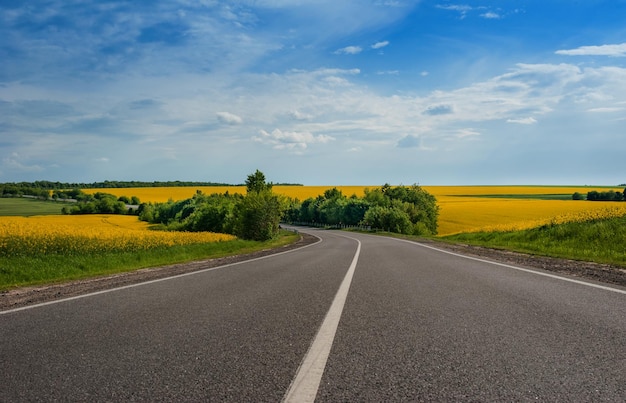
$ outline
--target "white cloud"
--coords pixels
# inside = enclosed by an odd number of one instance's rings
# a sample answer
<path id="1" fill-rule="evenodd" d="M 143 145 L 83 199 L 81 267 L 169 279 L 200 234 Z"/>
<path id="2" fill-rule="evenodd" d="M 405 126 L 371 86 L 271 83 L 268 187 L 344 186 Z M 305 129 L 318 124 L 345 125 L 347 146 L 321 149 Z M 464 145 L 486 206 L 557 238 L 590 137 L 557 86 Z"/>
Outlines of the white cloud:
<path id="1" fill-rule="evenodd" d="M 486 19 L 500 19 L 501 17 L 498 13 L 492 12 L 486 12 L 486 13 L 479 15 L 482 17 Z"/>
<path id="2" fill-rule="evenodd" d="M 11 157 L 3 158 L 3 165 L 8 171 L 27 172 L 41 172 L 45 170 L 42 167 L 36 164 L 28 165 L 21 161 L 21 157 L 16 153 L 12 153 Z"/>
<path id="3" fill-rule="evenodd" d="M 481 133 L 473 129 L 469 128 L 464 128 L 466 129 L 461 129 L 457 131 L 456 137 L 459 138 L 463 138 L 480 136 L 482 134 Z"/>
<path id="4" fill-rule="evenodd" d="M 587 110 L 587 112 L 596 113 L 610 113 L 621 112 L 625 110 L 626 108 L 620 107 L 599 107 L 595 108 L 591 108 Z"/>
<path id="5" fill-rule="evenodd" d="M 295 111 L 291 111 L 289 114 L 294 120 L 303 121 L 310 120 L 314 117 L 313 116 L 309 114 L 303 113 L 297 110 L 293 110 Z"/>
<path id="6" fill-rule="evenodd" d="M 324 82 L 328 83 L 331 86 L 346 86 L 350 84 L 351 83 L 347 80 L 343 78 L 334 76 L 330 76 L 325 78 L 324 77 Z"/>
<path id="7" fill-rule="evenodd" d="M 381 41 L 376 43 L 371 46 L 372 49 L 379 49 L 385 47 L 389 45 L 389 41 Z"/>
<path id="8" fill-rule="evenodd" d="M 606 45 L 594 46 L 583 46 L 575 49 L 563 50 L 559 50 L 554 53 L 561 55 L 576 56 L 605 56 L 622 57 L 626 56 L 626 42 L 621 44 Z"/>
<path id="9" fill-rule="evenodd" d="M 464 13 L 472 10 L 472 7 L 468 5 L 438 5 L 435 7 L 442 9 L 452 11 L 456 11 Z"/>
<path id="10" fill-rule="evenodd" d="M 335 51 L 335 54 L 348 54 L 353 55 L 362 52 L 362 48 L 358 46 L 349 46 L 342 48 Z"/>
<path id="11" fill-rule="evenodd" d="M 463 19 L 466 17 L 467 13 L 473 9 L 471 6 L 465 5 L 437 5 L 436 7 L 440 9 L 451 11 L 455 11 L 459 13 L 460 14 L 460 18 Z"/>
<path id="12" fill-rule="evenodd" d="M 510 123 L 523 124 L 528 125 L 537 123 L 537 121 L 535 118 L 531 117 L 527 117 L 525 118 L 516 118 L 508 119 L 507 122 Z"/>
<path id="13" fill-rule="evenodd" d="M 336 139 L 327 135 L 315 135 L 309 132 L 283 131 L 279 129 L 275 129 L 270 133 L 264 130 L 259 131 L 260 136 L 253 137 L 253 140 L 262 143 L 272 145 L 274 149 L 283 150 L 288 150 L 300 153 L 307 149 L 310 144 L 319 143 L 327 143 Z"/>
<path id="14" fill-rule="evenodd" d="M 227 112 L 217 112 L 217 117 L 220 122 L 224 124 L 233 125 L 238 125 L 243 123 L 243 119 L 237 115 Z"/>

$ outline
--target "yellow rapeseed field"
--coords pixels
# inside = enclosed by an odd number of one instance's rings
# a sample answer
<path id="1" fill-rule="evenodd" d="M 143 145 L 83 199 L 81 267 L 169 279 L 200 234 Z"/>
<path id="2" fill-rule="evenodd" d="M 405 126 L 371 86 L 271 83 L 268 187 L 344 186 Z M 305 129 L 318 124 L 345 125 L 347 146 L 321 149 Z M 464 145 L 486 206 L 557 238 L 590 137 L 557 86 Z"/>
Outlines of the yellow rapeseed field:
<path id="1" fill-rule="evenodd" d="M 454 201 L 450 198 L 440 202 L 439 235 L 447 235 L 464 232 L 491 231 L 504 231 L 528 229 L 551 223 L 561 223 L 622 216 L 626 215 L 626 203 L 553 200 L 492 199 L 488 198 L 460 198 Z"/>
<path id="2" fill-rule="evenodd" d="M 626 203 L 559 200 L 518 199 L 514 195 L 572 195 L 575 191 L 584 194 L 592 190 L 600 190 L 604 187 L 566 186 L 425 186 L 424 188 L 435 196 L 440 207 L 439 228 L 439 235 L 449 235 L 463 232 L 519 230 L 532 228 L 553 222 L 583 221 L 598 218 L 606 218 L 626 215 Z M 510 195 L 510 198 L 500 198 L 478 197 L 487 195 Z"/>
<path id="3" fill-rule="evenodd" d="M 83 189 L 84 193 L 91 194 L 98 192 L 109 193 L 119 197 L 124 196 L 130 197 L 137 196 L 141 202 L 166 202 L 170 200 L 176 201 L 190 198 L 199 190 L 206 194 L 218 193 L 222 194 L 226 192 L 233 194 L 237 193 L 242 194 L 246 193 L 246 186 L 210 186 L 208 187 L 161 187 L 139 188 L 118 188 L 96 189 Z M 276 193 L 284 195 L 296 199 L 303 200 L 323 194 L 325 190 L 331 189 L 335 186 L 274 186 L 272 190 Z M 339 189 L 347 196 L 354 194 L 363 197 L 365 186 L 336 186 Z"/>
<path id="4" fill-rule="evenodd" d="M 178 245 L 226 241 L 236 238 L 228 234 L 149 231 L 147 223 L 139 221 L 136 216 L 106 215 L 82 215 L 62 216 L 52 215 L 50 216 L 18 217 L 0 217 L 0 256 L 33 256 L 50 254 L 79 255 L 108 252 L 126 252 Z"/>
<path id="5" fill-rule="evenodd" d="M 463 232 L 524 229 L 538 226 L 555 221 L 576 220 L 592 217 L 600 218 L 626 214 L 626 203 L 577 201 L 569 200 L 552 200 L 518 199 L 514 195 L 532 195 L 555 194 L 570 195 L 576 192 L 584 194 L 592 190 L 607 190 L 602 187 L 572 186 L 423 186 L 423 188 L 435 196 L 440 207 L 439 226 L 439 235 L 446 235 Z M 142 202 L 164 202 L 170 200 L 180 200 L 192 197 L 197 190 L 207 194 L 224 192 L 245 194 L 245 187 L 196 187 L 137 188 L 103 189 L 86 189 L 87 194 L 102 191 L 120 196 L 138 196 Z M 274 192 L 302 200 L 322 194 L 325 190 L 337 187 L 346 196 L 356 195 L 363 196 L 365 187 L 372 189 L 380 186 L 274 186 Z M 479 197 L 487 195 L 510 195 L 510 198 L 497 198 Z"/>

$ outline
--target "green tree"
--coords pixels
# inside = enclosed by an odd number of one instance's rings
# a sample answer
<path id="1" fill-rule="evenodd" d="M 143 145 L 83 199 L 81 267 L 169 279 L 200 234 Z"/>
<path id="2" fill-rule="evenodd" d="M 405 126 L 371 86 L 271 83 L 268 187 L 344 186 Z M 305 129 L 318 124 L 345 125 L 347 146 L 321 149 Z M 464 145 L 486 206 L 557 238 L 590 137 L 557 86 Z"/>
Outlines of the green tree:
<path id="1" fill-rule="evenodd" d="M 253 192 L 261 192 L 265 190 L 271 190 L 273 184 L 269 183 L 266 183 L 265 175 L 257 169 L 255 173 L 248 175 L 248 176 L 245 182 L 248 193 Z"/>

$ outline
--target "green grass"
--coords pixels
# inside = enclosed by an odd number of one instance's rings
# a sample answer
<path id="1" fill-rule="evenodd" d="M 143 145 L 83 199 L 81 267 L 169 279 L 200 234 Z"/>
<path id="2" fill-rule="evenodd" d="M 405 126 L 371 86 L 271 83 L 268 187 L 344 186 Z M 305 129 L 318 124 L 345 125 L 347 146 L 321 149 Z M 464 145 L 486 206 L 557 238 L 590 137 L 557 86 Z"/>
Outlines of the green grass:
<path id="1" fill-rule="evenodd" d="M 23 286 L 62 282 L 135 270 L 150 267 L 155 267 L 198 260 L 243 254 L 266 249 L 278 247 L 295 242 L 300 236 L 284 230 L 278 239 L 265 242 L 260 242 L 239 240 L 193 245 L 171 247 L 145 251 L 75 256 L 54 255 L 23 257 L 0 257 L 0 290 Z"/>
<path id="2" fill-rule="evenodd" d="M 50 201 L 46 201 L 28 198 L 0 198 L 0 216 L 23 216 L 46 215 L 60 215 L 63 206 L 65 206 L 69 203 Z"/>
<path id="3" fill-rule="evenodd" d="M 597 220 L 586 222 L 546 225 L 536 228 L 522 231 L 502 232 L 486 232 L 457 234 L 439 238 L 448 241 L 490 247 L 540 255 L 616 265 L 626 267 L 626 216 L 617 218 Z"/>

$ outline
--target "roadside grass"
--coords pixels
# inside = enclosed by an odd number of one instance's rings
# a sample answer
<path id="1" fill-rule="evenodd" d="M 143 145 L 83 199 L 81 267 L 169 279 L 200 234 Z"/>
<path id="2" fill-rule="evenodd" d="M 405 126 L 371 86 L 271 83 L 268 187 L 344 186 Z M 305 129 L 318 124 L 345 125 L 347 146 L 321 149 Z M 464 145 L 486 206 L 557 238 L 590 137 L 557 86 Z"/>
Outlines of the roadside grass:
<path id="1" fill-rule="evenodd" d="M 131 271 L 139 269 L 243 254 L 283 246 L 299 240 L 299 235 L 288 231 L 282 231 L 280 237 L 274 240 L 263 242 L 239 240 L 156 248 L 147 250 L 141 250 L 130 252 L 114 252 L 68 256 L 61 254 L 9 257 L 0 257 L 0 291 L 12 288 L 62 282 Z"/>
<path id="2" fill-rule="evenodd" d="M 544 225 L 531 229 L 516 231 L 462 233 L 438 238 L 444 241 L 489 247 L 539 255 L 615 265 L 626 267 L 626 215 L 622 217 L 598 219 L 587 221 Z"/>
<path id="3" fill-rule="evenodd" d="M 67 203 L 61 202 L 37 200 L 37 199 L 14 197 L 16 198 L 0 198 L 0 216 L 26 216 L 24 217 L 39 215 L 60 215 L 63 207 L 67 205 Z"/>

